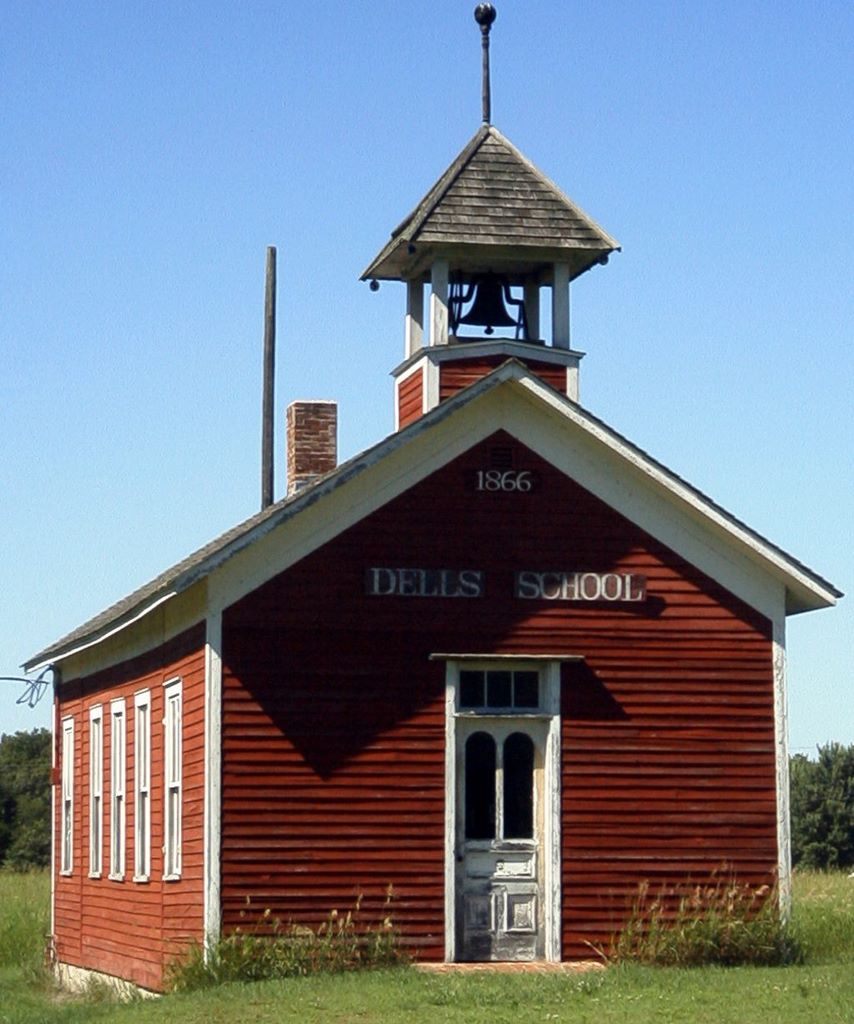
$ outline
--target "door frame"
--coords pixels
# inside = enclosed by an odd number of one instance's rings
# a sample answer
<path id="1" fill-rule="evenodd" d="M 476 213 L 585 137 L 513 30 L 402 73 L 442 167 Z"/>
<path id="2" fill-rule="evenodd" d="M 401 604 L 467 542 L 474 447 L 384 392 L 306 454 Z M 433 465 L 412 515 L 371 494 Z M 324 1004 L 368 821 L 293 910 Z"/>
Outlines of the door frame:
<path id="1" fill-rule="evenodd" d="M 457 701 L 460 668 L 484 669 L 509 668 L 515 670 L 536 669 L 541 675 L 541 704 L 537 714 L 501 715 L 509 719 L 529 720 L 534 717 L 547 723 L 544 757 L 542 868 L 542 893 L 545 960 L 549 962 L 561 962 L 561 836 L 560 819 L 561 791 L 560 770 L 561 764 L 560 661 L 576 659 L 551 656 L 450 654 L 431 656 L 446 663 L 445 736 L 445 961 L 451 963 L 458 960 L 456 937 L 457 868 L 456 859 L 458 802 L 457 757 L 457 723 L 461 717 Z M 466 714 L 465 721 L 472 721 L 472 715 Z M 483 716 L 495 720 L 496 715 Z"/>

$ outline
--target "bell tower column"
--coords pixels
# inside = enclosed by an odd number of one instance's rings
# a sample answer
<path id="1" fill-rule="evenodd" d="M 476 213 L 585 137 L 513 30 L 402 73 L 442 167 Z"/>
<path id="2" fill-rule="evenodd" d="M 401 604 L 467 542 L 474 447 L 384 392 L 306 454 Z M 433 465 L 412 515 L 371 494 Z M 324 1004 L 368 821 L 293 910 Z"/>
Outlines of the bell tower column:
<path id="1" fill-rule="evenodd" d="M 529 338 L 533 340 L 540 340 L 540 286 L 538 281 L 527 281 L 524 286 L 524 302 Z"/>
<path id="2" fill-rule="evenodd" d="M 565 263 L 555 263 L 553 269 L 552 302 L 552 341 L 555 348 L 570 349 L 570 316 L 569 293 L 569 265 Z"/>
<path id="3" fill-rule="evenodd" d="M 447 259 L 438 258 L 433 261 L 431 269 L 430 326 L 430 346 L 448 345 L 449 324 L 448 307 L 449 281 L 449 264 Z"/>
<path id="4" fill-rule="evenodd" d="M 407 281 L 407 306 L 405 322 L 405 357 L 407 358 L 415 354 L 424 345 L 423 332 L 424 314 L 423 283 L 419 280 Z"/>

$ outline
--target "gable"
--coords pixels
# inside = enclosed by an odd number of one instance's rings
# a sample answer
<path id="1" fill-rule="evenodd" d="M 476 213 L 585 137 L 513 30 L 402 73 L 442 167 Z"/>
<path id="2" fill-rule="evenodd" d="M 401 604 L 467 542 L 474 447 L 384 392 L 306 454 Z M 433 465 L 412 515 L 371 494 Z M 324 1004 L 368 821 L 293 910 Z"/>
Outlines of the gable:
<path id="1" fill-rule="evenodd" d="M 779 619 L 787 612 L 832 604 L 838 592 L 749 530 L 575 405 L 515 367 L 506 365 L 390 439 L 392 450 L 348 480 L 347 485 L 303 513 L 284 534 L 272 530 L 263 540 L 221 568 L 213 582 L 216 607 L 226 607 L 277 573 L 328 541 L 498 430 L 506 431 L 603 502 L 768 618 Z"/>
<path id="2" fill-rule="evenodd" d="M 589 644 L 591 631 L 602 632 L 621 622 L 640 632 L 651 631 L 670 644 L 680 642 L 688 617 L 695 617 L 699 629 L 744 628 L 750 633 L 770 638 L 769 620 L 505 430 L 496 431 L 225 609 L 224 627 L 285 630 L 294 635 L 328 633 L 364 634 L 370 647 L 378 636 L 406 635 L 402 641 L 416 649 L 422 637 L 425 658 L 445 634 L 445 650 L 469 650 L 475 635 L 482 650 L 547 654 L 571 649 L 574 636 L 580 648 Z M 647 582 L 644 601 L 533 599 L 519 595 L 516 576 L 520 574 L 585 574 L 641 577 Z M 525 489 L 491 490 L 483 481 L 509 471 L 527 482 Z M 558 621 L 569 631 L 559 638 Z M 341 653 L 328 652 L 334 662 Z"/>

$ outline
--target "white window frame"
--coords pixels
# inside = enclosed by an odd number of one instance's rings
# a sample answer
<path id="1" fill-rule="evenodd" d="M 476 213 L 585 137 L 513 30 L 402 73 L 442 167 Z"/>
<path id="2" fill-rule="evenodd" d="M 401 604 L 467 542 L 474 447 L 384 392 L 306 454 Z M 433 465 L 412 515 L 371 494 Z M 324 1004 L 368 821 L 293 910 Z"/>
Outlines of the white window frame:
<path id="1" fill-rule="evenodd" d="M 110 764 L 110 864 L 109 879 L 123 881 L 125 873 L 126 826 L 126 742 L 127 738 L 126 703 L 124 697 L 111 701 Z"/>
<path id="2" fill-rule="evenodd" d="M 74 824 L 74 739 L 75 727 L 73 715 L 62 719 L 61 730 L 61 821 L 60 844 L 60 874 L 71 875 L 73 870 L 74 838 L 73 834 Z"/>
<path id="3" fill-rule="evenodd" d="M 182 678 L 175 678 L 164 682 L 164 779 L 163 846 L 163 880 L 168 881 L 180 880 L 182 867 L 182 750 L 183 744 L 182 715 Z"/>
<path id="4" fill-rule="evenodd" d="M 151 747 L 151 691 L 146 689 L 135 694 L 134 699 L 134 869 L 133 882 L 148 882 L 151 871 L 151 805 L 150 782 Z"/>
<path id="5" fill-rule="evenodd" d="M 100 878 L 103 870 L 103 767 L 104 755 L 103 706 L 99 704 L 90 708 L 89 713 L 89 878 Z"/>

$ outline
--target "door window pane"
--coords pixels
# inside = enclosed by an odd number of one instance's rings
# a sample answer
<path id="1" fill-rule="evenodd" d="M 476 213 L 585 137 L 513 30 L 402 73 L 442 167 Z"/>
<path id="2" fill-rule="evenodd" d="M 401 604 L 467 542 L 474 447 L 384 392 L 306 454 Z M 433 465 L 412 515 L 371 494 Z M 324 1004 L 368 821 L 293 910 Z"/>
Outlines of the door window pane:
<path id="1" fill-rule="evenodd" d="M 514 708 L 537 708 L 539 704 L 539 673 L 531 671 L 519 671 L 514 674 Z"/>
<path id="2" fill-rule="evenodd" d="M 512 707 L 512 674 L 508 671 L 489 671 L 487 675 L 487 706 L 493 708 Z"/>
<path id="3" fill-rule="evenodd" d="M 495 783 L 496 757 L 496 747 L 494 739 L 486 732 L 478 732 L 468 738 L 465 748 L 465 839 L 494 839 L 496 830 Z"/>
<path id="4" fill-rule="evenodd" d="M 528 735 L 519 732 L 509 735 L 504 744 L 504 838 L 533 838 L 533 799 L 534 743 Z"/>
<path id="5" fill-rule="evenodd" d="M 478 671 L 465 670 L 460 672 L 460 707 L 465 708 L 478 708 L 484 706 L 484 672 Z"/>

